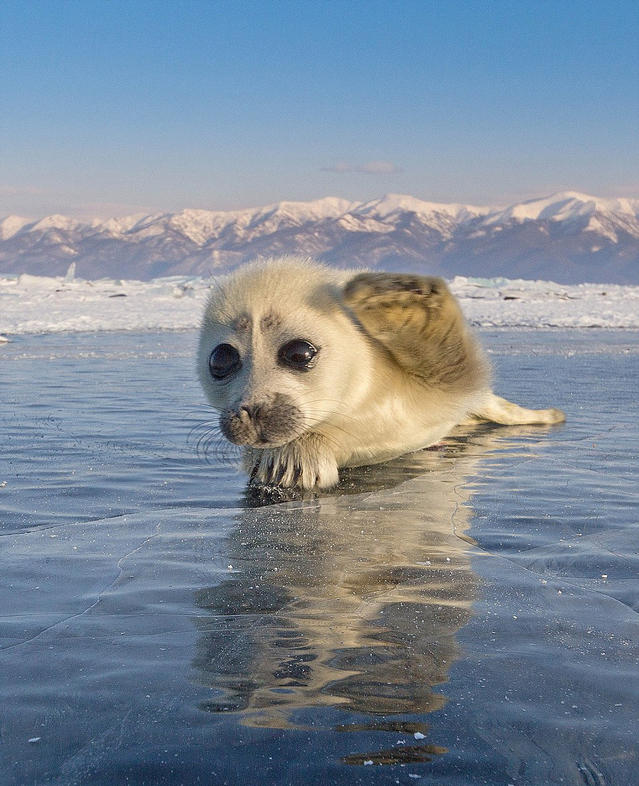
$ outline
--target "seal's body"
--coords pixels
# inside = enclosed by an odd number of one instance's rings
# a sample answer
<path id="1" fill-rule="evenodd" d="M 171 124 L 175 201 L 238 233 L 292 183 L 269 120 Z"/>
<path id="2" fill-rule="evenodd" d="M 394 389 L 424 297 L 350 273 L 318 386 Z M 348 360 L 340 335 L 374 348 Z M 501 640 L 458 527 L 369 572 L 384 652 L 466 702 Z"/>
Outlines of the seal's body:
<path id="1" fill-rule="evenodd" d="M 338 468 L 376 463 L 432 445 L 468 418 L 507 424 L 562 422 L 564 415 L 558 410 L 526 410 L 491 393 L 488 363 L 442 278 L 334 270 L 303 259 L 284 258 L 246 266 L 217 282 L 205 309 L 199 342 L 198 371 L 207 397 L 220 414 L 221 431 L 231 441 L 244 447 L 245 464 L 253 483 L 310 489 L 330 487 L 338 482 Z"/>

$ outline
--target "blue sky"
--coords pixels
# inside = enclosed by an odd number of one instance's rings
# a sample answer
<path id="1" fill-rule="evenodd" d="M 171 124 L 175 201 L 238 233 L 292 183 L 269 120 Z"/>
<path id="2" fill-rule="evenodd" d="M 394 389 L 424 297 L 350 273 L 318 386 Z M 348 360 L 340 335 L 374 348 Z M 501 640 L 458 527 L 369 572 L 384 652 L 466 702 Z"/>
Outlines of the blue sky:
<path id="1" fill-rule="evenodd" d="M 569 188 L 605 196 L 639 196 L 639 3 L 632 1 L 521 0 L 413 2 L 398 0 L 288 2 L 119 0 L 4 0 L 0 7 L 0 70 L 2 74 L 0 134 L 0 212 L 37 216 L 52 212 L 100 216 L 188 207 L 228 209 L 331 195 L 363 200 L 398 191 L 433 200 L 500 204 Z"/>

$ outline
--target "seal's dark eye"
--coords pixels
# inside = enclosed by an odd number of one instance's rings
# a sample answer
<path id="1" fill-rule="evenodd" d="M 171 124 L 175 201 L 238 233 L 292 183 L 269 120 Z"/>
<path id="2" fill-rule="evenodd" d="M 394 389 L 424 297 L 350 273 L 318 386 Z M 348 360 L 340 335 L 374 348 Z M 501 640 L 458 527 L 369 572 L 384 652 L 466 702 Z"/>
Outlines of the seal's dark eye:
<path id="1" fill-rule="evenodd" d="M 278 352 L 278 359 L 280 363 L 298 370 L 307 370 L 312 368 L 314 359 L 318 352 L 318 350 L 313 344 L 306 340 L 300 339 L 295 339 L 283 345 Z"/>
<path id="2" fill-rule="evenodd" d="M 209 358 L 209 368 L 211 375 L 214 379 L 222 379 L 237 371 L 241 366 L 241 362 L 239 353 L 236 348 L 228 344 L 219 344 L 212 352 Z"/>

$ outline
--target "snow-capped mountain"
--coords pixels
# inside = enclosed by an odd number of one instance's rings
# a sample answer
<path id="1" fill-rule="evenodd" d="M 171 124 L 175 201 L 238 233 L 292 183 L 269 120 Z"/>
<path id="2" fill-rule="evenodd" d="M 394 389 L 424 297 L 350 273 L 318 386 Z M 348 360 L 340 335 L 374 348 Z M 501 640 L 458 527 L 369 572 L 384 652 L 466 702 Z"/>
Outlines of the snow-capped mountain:
<path id="1" fill-rule="evenodd" d="M 359 203 L 331 197 L 309 202 L 284 202 L 256 209 L 224 212 L 190 209 L 175 213 L 130 216 L 102 221 L 81 222 L 58 214 L 34 221 L 11 215 L 0 222 L 0 272 L 60 275 L 75 261 L 78 275 L 86 279 L 104 277 L 148 279 L 159 276 L 186 274 L 207 276 L 253 258 L 290 253 L 309 255 L 338 266 L 363 266 L 438 274 L 556 280 L 561 283 L 597 282 L 639 283 L 639 199 L 603 199 L 575 192 L 563 192 L 501 208 L 427 202 L 408 196 L 391 194 L 377 200 Z"/>

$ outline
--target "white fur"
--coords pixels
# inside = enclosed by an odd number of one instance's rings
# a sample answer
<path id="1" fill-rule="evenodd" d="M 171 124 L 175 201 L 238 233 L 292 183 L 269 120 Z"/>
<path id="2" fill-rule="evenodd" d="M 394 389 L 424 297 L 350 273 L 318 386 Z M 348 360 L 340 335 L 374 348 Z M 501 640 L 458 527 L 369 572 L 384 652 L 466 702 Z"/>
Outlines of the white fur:
<path id="1" fill-rule="evenodd" d="M 436 443 L 456 425 L 472 416 L 504 423 L 556 422 L 564 417 L 556 410 L 533 413 L 496 397 L 489 391 L 487 374 L 479 370 L 467 384 L 456 386 L 454 394 L 406 371 L 389 353 L 389 340 L 372 337 L 343 298 L 344 285 L 357 274 L 353 271 L 338 271 L 295 257 L 246 266 L 217 282 L 207 304 L 202 322 L 198 356 L 198 374 L 211 405 L 222 412 L 272 401 L 275 393 L 288 397 L 299 409 L 302 418 L 293 438 L 281 444 L 245 445 L 245 465 L 256 483 L 270 483 L 275 476 L 281 486 L 330 487 L 338 481 L 338 468 L 376 463 Z M 297 337 L 310 340 L 319 350 L 314 368 L 300 373 L 277 363 L 278 348 Z M 218 382 L 210 376 L 208 364 L 211 351 L 221 343 L 229 343 L 239 351 L 243 364 L 238 373 Z M 466 337 L 479 369 L 482 365 L 481 351 L 468 331 Z M 263 327 L 264 317 L 274 323 Z"/>

